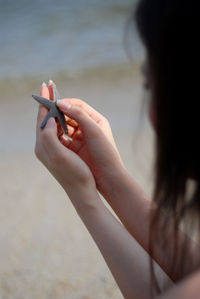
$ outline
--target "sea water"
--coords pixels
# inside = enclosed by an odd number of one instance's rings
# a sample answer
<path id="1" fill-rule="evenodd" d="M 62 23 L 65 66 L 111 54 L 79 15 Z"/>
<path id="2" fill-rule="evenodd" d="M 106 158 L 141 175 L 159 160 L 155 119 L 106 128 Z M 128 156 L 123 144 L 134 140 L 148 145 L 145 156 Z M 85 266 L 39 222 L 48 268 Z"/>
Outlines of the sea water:
<path id="1" fill-rule="evenodd" d="M 115 76 L 127 79 L 126 71 L 131 59 L 127 55 L 127 49 L 132 51 L 131 69 L 143 58 L 143 50 L 138 37 L 135 23 L 132 19 L 130 33 L 127 40 L 127 22 L 132 16 L 136 4 L 136 0 L 19 0 L 0 0 L 0 102 L 1 106 L 0 113 L 0 152 L 15 151 L 33 147 L 35 136 L 35 124 L 38 106 L 32 99 L 31 94 L 38 93 L 41 83 L 50 79 L 56 80 L 58 89 L 63 97 L 78 97 L 82 98 L 95 108 L 108 117 L 114 130 L 119 130 L 123 133 L 132 130 L 132 120 L 136 119 L 137 109 L 132 107 L 133 100 L 138 98 L 134 94 L 132 79 L 128 78 L 130 83 L 122 84 L 115 80 Z M 105 72 L 109 73 L 110 81 L 105 78 Z M 96 78 L 97 84 L 91 83 L 91 79 Z M 76 80 L 79 76 L 85 79 Z"/>
<path id="2" fill-rule="evenodd" d="M 40 74 L 48 75 L 50 77 L 56 73 L 75 74 L 86 69 L 96 69 L 106 67 L 111 67 L 118 65 L 122 65 L 128 61 L 125 49 L 124 40 L 126 23 L 135 8 L 136 0 L 33 0 L 19 0 L 15 1 L 11 0 L 0 0 L 0 79 L 33 76 Z M 134 47 L 132 52 L 134 60 L 138 60 L 141 57 L 142 49 L 138 41 L 134 23 L 132 29 L 132 35 Z"/>

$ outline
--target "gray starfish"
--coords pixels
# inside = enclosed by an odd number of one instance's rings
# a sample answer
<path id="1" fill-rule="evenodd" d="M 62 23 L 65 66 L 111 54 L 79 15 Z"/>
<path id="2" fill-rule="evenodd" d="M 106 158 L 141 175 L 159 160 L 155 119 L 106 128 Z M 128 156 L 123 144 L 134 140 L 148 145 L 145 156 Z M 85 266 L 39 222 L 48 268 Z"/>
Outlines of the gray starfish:
<path id="1" fill-rule="evenodd" d="M 68 135 L 68 131 L 64 115 L 59 109 L 57 105 L 58 100 L 56 94 L 56 92 L 54 92 L 54 101 L 52 101 L 46 98 L 40 96 L 34 95 L 31 96 L 35 99 L 35 100 L 49 109 L 49 111 L 48 113 L 43 120 L 41 124 L 40 128 L 44 128 L 47 122 L 50 117 L 57 117 L 66 135 L 67 133 Z"/>

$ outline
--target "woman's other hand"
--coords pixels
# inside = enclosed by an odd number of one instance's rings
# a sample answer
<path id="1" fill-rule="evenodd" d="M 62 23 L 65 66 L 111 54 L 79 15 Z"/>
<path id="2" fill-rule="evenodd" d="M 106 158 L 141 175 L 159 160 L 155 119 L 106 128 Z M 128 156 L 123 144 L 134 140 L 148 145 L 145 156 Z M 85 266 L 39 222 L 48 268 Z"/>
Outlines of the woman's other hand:
<path id="1" fill-rule="evenodd" d="M 67 98 L 59 101 L 58 106 L 61 111 L 67 116 L 66 118 L 69 130 L 69 136 L 73 138 L 73 141 L 71 142 L 63 137 L 61 138 L 61 142 L 69 149 L 76 154 L 87 164 L 94 176 L 98 190 L 104 195 L 108 192 L 120 169 L 123 168 L 123 164 L 116 146 L 108 120 L 93 108 L 80 99 L 72 98 Z"/>

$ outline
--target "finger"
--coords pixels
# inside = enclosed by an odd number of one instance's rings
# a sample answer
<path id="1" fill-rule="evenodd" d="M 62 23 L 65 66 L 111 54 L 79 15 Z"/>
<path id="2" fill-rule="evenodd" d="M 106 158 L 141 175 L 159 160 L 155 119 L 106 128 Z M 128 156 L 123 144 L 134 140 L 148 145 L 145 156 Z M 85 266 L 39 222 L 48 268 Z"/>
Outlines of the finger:
<path id="1" fill-rule="evenodd" d="M 68 126 L 68 135 L 63 134 L 60 138 L 60 141 L 64 144 L 66 144 L 65 141 L 66 140 L 68 141 L 69 139 L 71 144 L 72 144 L 76 143 L 77 137 L 80 136 L 80 132 L 82 136 L 84 134 L 81 131 L 80 126 L 79 129 L 75 129 L 74 127 L 70 126 Z M 81 139 L 79 138 L 81 141 L 82 143 L 83 136 Z M 68 146 L 69 142 L 67 142 L 67 144 Z M 69 136 L 70 138 L 70 139 L 68 138 Z"/>
<path id="2" fill-rule="evenodd" d="M 83 130 L 84 131 L 90 134 L 93 134 L 97 132 L 97 128 L 99 129 L 95 120 L 88 115 L 82 107 L 71 105 L 71 104 L 65 101 L 62 100 L 58 102 L 58 106 L 61 111 L 68 116 L 73 119 L 80 125 Z"/>
<path id="3" fill-rule="evenodd" d="M 98 123 L 102 121 L 104 118 L 101 114 L 88 104 L 80 99 L 74 98 L 65 98 L 61 100 L 61 101 L 69 103 L 74 106 L 76 106 L 80 107 L 94 120 Z"/>
<path id="4" fill-rule="evenodd" d="M 74 133 L 76 130 L 75 128 L 69 125 L 68 125 L 67 129 L 68 127 L 68 132 L 67 136 L 72 137 Z M 64 133 L 64 135 L 65 135 L 65 134 Z"/>
<path id="5" fill-rule="evenodd" d="M 57 136 L 57 125 L 54 118 L 52 116 L 47 122 L 45 128 L 42 130 L 41 135 L 41 141 L 45 149 L 46 153 L 48 153 L 48 154 L 50 158 L 52 157 L 52 153 L 54 153 L 55 156 L 59 150 L 59 145 L 60 143 Z"/>
<path id="6" fill-rule="evenodd" d="M 74 120 L 65 115 L 65 119 L 68 125 L 73 126 L 71 127 L 78 128 L 79 127 L 78 123 Z"/>
<path id="7" fill-rule="evenodd" d="M 61 139 L 62 144 L 66 147 L 67 147 L 71 150 L 76 153 L 79 151 L 83 144 L 83 140 L 82 142 L 83 137 L 83 133 L 79 130 L 77 130 L 77 132 L 76 130 L 72 136 L 73 141 L 72 141 L 68 139 L 63 135 Z"/>
<path id="8" fill-rule="evenodd" d="M 44 159 L 47 167 L 51 170 L 51 169 L 55 170 L 55 166 L 60 168 L 64 161 L 68 163 L 68 170 L 72 167 L 73 167 L 72 151 L 63 146 L 59 140 L 57 136 L 57 126 L 56 122 L 54 118 L 50 118 L 47 123 L 44 129 L 41 133 L 41 141 L 45 155 Z"/>
<path id="9" fill-rule="evenodd" d="M 37 133 L 40 128 L 40 126 L 42 122 L 48 111 L 48 109 L 44 106 L 40 104 L 38 113 L 37 122 Z M 40 90 L 40 96 L 47 98 L 49 98 L 49 91 L 47 86 L 45 82 L 43 82 L 43 83 Z"/>
<path id="10" fill-rule="evenodd" d="M 43 82 L 40 90 L 40 96 L 41 96 L 45 98 L 49 99 L 49 91 L 47 86 L 45 82 Z"/>
<path id="11" fill-rule="evenodd" d="M 59 122 L 57 121 L 59 120 L 56 120 L 57 126 L 57 134 L 58 138 L 63 135 L 63 129 Z"/>
<path id="12" fill-rule="evenodd" d="M 69 139 L 64 136 L 66 135 L 62 135 L 60 138 L 60 141 L 64 146 L 69 148 L 70 144 L 72 141 Z"/>
<path id="13" fill-rule="evenodd" d="M 55 97 L 54 92 L 54 88 L 56 88 L 56 84 L 51 80 L 49 80 L 48 85 L 50 99 L 52 100 L 56 99 L 53 97 Z"/>
<path id="14" fill-rule="evenodd" d="M 70 149 L 76 153 L 78 153 L 81 148 L 83 145 L 83 132 L 81 130 L 77 130 L 73 135 L 73 143 L 72 141 L 69 145 L 69 149 Z"/>

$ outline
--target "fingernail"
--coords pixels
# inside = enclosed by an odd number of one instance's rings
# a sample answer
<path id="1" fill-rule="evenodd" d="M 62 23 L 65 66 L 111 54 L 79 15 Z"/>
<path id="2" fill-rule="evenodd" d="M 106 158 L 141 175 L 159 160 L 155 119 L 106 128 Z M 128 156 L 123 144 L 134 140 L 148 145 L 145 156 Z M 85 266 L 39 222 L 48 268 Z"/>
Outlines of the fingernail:
<path id="1" fill-rule="evenodd" d="M 47 121 L 45 128 L 54 128 L 56 125 L 55 119 L 52 117 Z"/>
<path id="2" fill-rule="evenodd" d="M 67 139 L 71 141 L 73 141 L 73 139 L 67 135 L 65 134 L 62 135 Z"/>
<path id="3" fill-rule="evenodd" d="M 72 106 L 70 103 L 64 102 L 62 100 L 58 100 L 60 101 L 57 101 L 57 105 L 61 108 L 63 109 L 67 109 L 67 110 L 71 108 Z"/>
<path id="4" fill-rule="evenodd" d="M 45 82 L 43 82 L 42 85 L 42 87 L 47 86 Z"/>
<path id="5" fill-rule="evenodd" d="M 48 84 L 51 85 L 55 83 L 51 80 L 49 80 Z"/>

